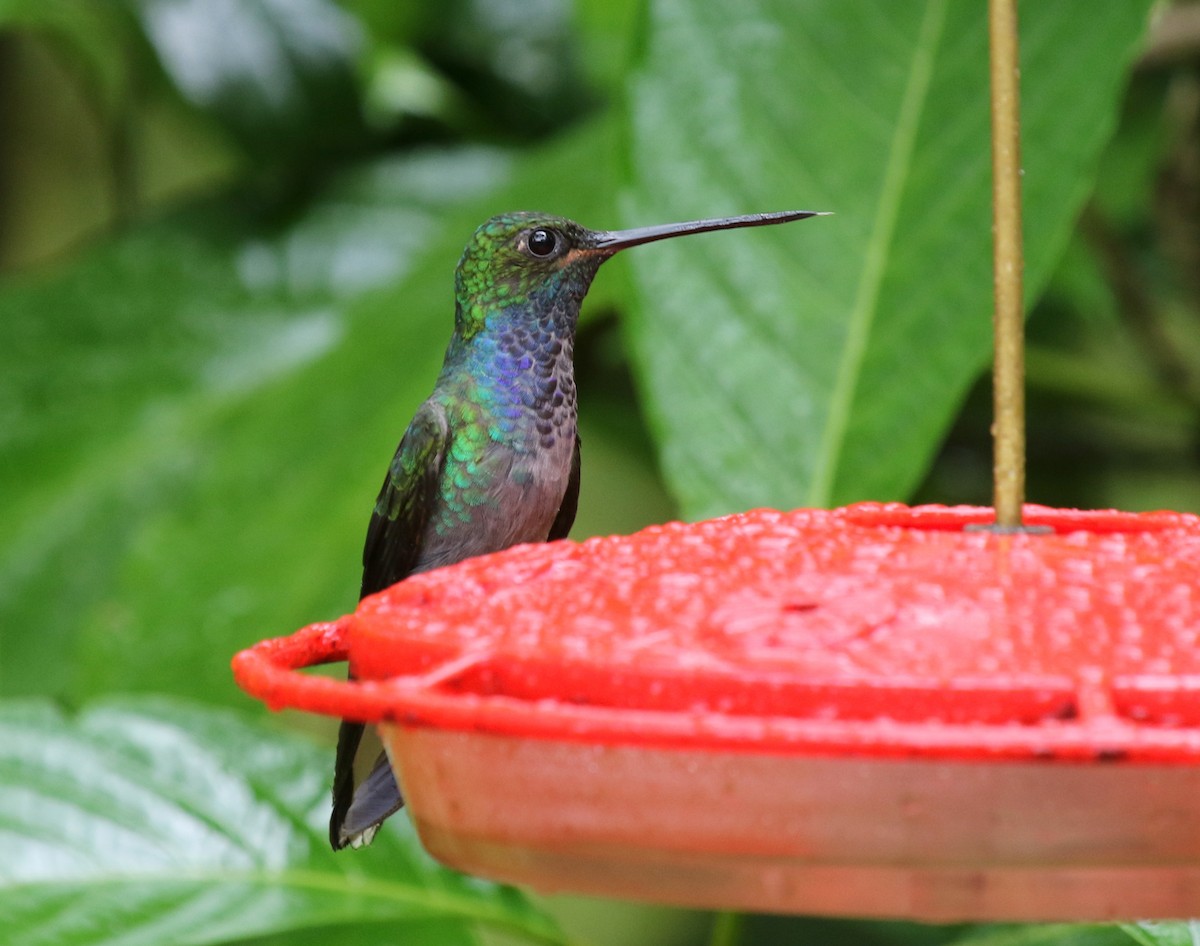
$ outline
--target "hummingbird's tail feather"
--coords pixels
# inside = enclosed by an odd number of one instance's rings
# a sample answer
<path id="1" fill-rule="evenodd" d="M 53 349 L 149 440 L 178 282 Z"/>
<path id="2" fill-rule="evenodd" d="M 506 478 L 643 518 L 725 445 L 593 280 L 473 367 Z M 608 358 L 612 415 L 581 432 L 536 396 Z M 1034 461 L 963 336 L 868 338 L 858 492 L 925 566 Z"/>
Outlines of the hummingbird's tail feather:
<path id="1" fill-rule="evenodd" d="M 342 844 L 357 847 L 370 843 L 382 822 L 401 808 L 404 803 L 386 754 L 380 754 L 366 780 L 357 787 L 340 829 Z"/>
<path id="2" fill-rule="evenodd" d="M 370 843 L 382 821 L 403 807 L 404 801 L 381 743 L 374 730 L 357 723 L 343 722 L 339 731 L 337 774 L 333 794 L 333 809 L 330 820 L 330 842 L 335 851 L 348 846 L 357 848 Z"/>

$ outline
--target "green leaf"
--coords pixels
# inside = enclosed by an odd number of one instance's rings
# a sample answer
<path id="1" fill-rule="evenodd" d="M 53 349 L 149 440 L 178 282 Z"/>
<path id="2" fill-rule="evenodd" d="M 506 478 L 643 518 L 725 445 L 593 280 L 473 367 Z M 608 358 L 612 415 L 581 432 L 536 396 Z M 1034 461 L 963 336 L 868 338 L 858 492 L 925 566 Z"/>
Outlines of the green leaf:
<path id="1" fill-rule="evenodd" d="M 903 498 L 918 483 L 965 390 L 989 357 L 991 318 L 990 150 L 985 4 L 933 0 L 921 4 L 850 0 L 713 4 L 697 0 L 662 0 L 649 6 L 638 72 L 627 97 L 629 182 L 621 202 L 626 223 L 645 223 L 729 213 L 791 208 L 834 211 L 836 215 L 778 228 L 668 242 L 631 258 L 640 301 L 630 331 L 666 475 L 690 517 L 759 505 L 792 506 Z M 1066 242 L 1115 119 L 1123 78 L 1144 26 L 1151 0 L 1097 5 L 1080 0 L 1022 5 L 1023 138 L 1027 298 L 1035 298 Z"/>
<path id="2" fill-rule="evenodd" d="M 40 32 L 59 42 L 74 58 L 82 74 L 79 89 L 101 117 L 112 117 L 127 100 L 139 62 L 135 54 L 136 25 L 119 5 L 82 3 L 71 0 L 0 0 L 0 32 L 16 28 Z"/>
<path id="3" fill-rule="evenodd" d="M 230 943 L 255 935 L 374 923 L 377 937 L 410 942 L 411 926 L 420 924 L 422 943 L 469 944 L 464 925 L 479 924 L 506 929 L 534 942 L 563 943 L 556 926 L 514 890 L 467 878 L 436 864 L 422 851 L 405 817 L 395 818 L 370 848 L 345 855 L 330 850 L 327 837 L 329 759 L 327 753 L 295 737 L 285 737 L 235 714 L 156 699 L 105 701 L 70 719 L 41 701 L 0 703 L 0 915 L 5 916 L 5 937 L 24 946 L 203 944 Z"/>
<path id="4" fill-rule="evenodd" d="M 581 82 L 576 53 L 577 39 L 572 30 L 572 3 L 568 0 L 539 0 L 535 7 L 526 0 L 441 0 L 420 42 L 421 50 L 463 89 L 474 102 L 484 128 L 503 137 L 546 133 L 585 111 L 589 97 Z"/>
<path id="5" fill-rule="evenodd" d="M 1040 924 L 1036 925 L 1008 925 L 980 926 L 970 930 L 963 936 L 952 940 L 957 946 L 1129 946 L 1129 937 L 1123 927 L 1116 925 L 1078 924 Z"/>
<path id="6" fill-rule="evenodd" d="M 356 60 L 364 37 L 355 19 L 331 0 L 146 0 L 124 0 L 136 13 L 165 73 L 185 100 L 218 120 L 250 153 L 283 159 L 292 166 L 303 163 L 306 153 L 336 151 L 359 139 L 362 126 L 357 97 Z"/>
<path id="7" fill-rule="evenodd" d="M 1126 925 L 1122 928 L 1132 940 L 1140 946 L 1194 946 L 1200 939 L 1200 921 L 1196 920 L 1174 922 L 1152 922 L 1148 921 Z"/>

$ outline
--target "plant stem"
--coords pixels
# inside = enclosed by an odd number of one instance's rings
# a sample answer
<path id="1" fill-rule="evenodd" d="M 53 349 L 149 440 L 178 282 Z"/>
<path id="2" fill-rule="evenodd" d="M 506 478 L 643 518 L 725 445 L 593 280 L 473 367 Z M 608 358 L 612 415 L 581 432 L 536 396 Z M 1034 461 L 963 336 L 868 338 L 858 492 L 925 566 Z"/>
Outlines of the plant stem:
<path id="1" fill-rule="evenodd" d="M 1016 0 L 989 0 L 994 236 L 995 339 L 994 388 L 994 500 L 997 528 L 1020 529 L 1025 487 L 1025 458 L 1022 259 L 1019 117 L 1019 66 Z"/>

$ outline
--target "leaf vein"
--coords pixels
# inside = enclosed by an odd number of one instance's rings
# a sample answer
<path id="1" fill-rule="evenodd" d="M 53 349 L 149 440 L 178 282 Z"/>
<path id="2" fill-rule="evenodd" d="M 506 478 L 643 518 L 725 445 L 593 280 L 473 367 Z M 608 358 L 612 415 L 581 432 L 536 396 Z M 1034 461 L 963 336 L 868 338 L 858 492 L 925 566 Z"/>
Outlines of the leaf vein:
<path id="1" fill-rule="evenodd" d="M 831 499 L 854 400 L 889 258 L 888 249 L 894 241 L 905 180 L 911 168 L 923 108 L 928 98 L 936 56 L 948 14 L 947 0 L 931 0 L 926 7 L 891 145 L 873 231 L 869 239 L 849 321 L 845 345 L 831 396 L 828 416 L 815 463 L 808 504 L 814 506 L 826 506 Z"/>

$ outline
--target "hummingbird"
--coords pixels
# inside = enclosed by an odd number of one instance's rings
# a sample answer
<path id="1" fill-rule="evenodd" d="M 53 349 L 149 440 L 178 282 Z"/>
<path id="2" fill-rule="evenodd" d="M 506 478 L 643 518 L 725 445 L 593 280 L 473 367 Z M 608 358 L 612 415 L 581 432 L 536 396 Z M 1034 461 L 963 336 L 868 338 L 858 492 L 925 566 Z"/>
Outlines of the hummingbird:
<path id="1" fill-rule="evenodd" d="M 410 575 L 518 544 L 565 539 L 575 519 L 580 485 L 580 449 L 572 352 L 581 304 L 601 264 L 622 249 L 668 238 L 725 229 L 778 224 L 818 215 L 811 211 L 787 211 L 710 219 L 616 231 L 595 231 L 560 216 L 527 212 L 501 214 L 482 224 L 468 242 L 456 269 L 454 329 L 432 395 L 419 406 L 390 463 L 366 533 L 360 598 L 372 595 Z M 358 722 L 341 722 L 335 762 L 330 838 L 334 850 L 369 843 L 383 821 L 403 806 L 403 799 L 377 733 Z"/>

